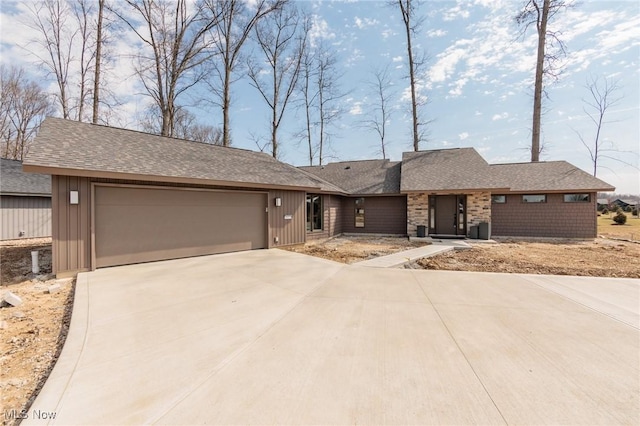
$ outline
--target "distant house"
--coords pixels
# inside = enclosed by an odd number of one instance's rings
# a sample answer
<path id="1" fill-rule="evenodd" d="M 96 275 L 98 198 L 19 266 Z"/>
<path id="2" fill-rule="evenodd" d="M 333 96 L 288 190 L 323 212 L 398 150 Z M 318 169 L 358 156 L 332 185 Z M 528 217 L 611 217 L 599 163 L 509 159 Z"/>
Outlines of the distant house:
<path id="1" fill-rule="evenodd" d="M 24 238 L 47 237 L 51 236 L 51 176 L 44 174 L 24 173 L 22 169 L 22 163 L 14 160 L 0 159 L 0 188 L 1 240 L 6 240 Z"/>
<path id="2" fill-rule="evenodd" d="M 638 201 L 633 199 L 617 199 L 611 202 L 611 207 L 619 207 L 625 210 L 630 207 L 632 208 L 636 206 L 638 203 Z"/>
<path id="3" fill-rule="evenodd" d="M 470 237 L 480 228 L 496 236 L 593 238 L 597 235 L 596 198 L 598 192 L 612 192 L 614 187 L 564 161 L 490 165 L 473 147 L 403 153 L 402 161 L 372 160 L 339 162 L 315 167 L 293 167 L 262 153 L 181 140 L 86 123 L 49 118 L 44 121 L 24 163 L 25 171 L 53 175 L 53 270 L 59 276 L 110 266 L 244 250 L 287 246 L 346 233 L 413 236 Z"/>

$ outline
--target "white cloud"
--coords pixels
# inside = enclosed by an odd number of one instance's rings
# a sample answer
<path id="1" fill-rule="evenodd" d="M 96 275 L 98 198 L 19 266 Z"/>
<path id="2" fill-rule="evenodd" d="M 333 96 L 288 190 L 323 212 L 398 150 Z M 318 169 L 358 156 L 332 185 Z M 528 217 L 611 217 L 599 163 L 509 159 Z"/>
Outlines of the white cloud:
<path id="1" fill-rule="evenodd" d="M 381 34 L 384 40 L 396 34 L 393 30 L 389 29 L 384 29 Z"/>
<path id="2" fill-rule="evenodd" d="M 397 57 L 393 57 L 392 60 L 394 62 L 399 62 L 403 60 L 403 57 L 401 56 L 395 56 Z"/>
<path id="3" fill-rule="evenodd" d="M 426 35 L 428 38 L 432 38 L 441 37 L 447 34 L 447 32 L 446 30 L 438 29 L 434 29 L 436 30 L 431 30 L 427 31 Z"/>
<path id="4" fill-rule="evenodd" d="M 467 78 L 461 78 L 454 83 L 454 88 L 449 91 L 449 94 L 455 97 L 461 95 L 463 87 L 465 86 L 468 80 Z"/>
<path id="5" fill-rule="evenodd" d="M 458 62 L 462 60 L 467 54 L 467 50 L 460 48 L 449 49 L 442 53 L 438 55 L 438 60 L 430 69 L 428 73 L 429 79 L 432 82 L 442 82 L 449 78 L 453 73 Z"/>
<path id="6" fill-rule="evenodd" d="M 352 115 L 361 115 L 363 114 L 362 107 L 362 102 L 354 102 L 349 111 L 349 114 Z"/>
<path id="7" fill-rule="evenodd" d="M 457 5 L 443 12 L 443 21 L 452 21 L 460 18 L 465 19 L 469 17 L 470 15 L 468 8 L 461 4 L 457 4 Z"/>
<path id="8" fill-rule="evenodd" d="M 495 121 L 505 119 L 509 117 L 509 114 L 506 112 L 505 112 L 501 114 L 497 114 L 493 115 L 492 120 Z"/>
<path id="9" fill-rule="evenodd" d="M 460 140 L 464 140 L 468 138 L 469 137 L 469 133 L 467 132 L 463 132 L 458 135 Z"/>
<path id="10" fill-rule="evenodd" d="M 373 26 L 379 24 L 379 21 L 375 19 L 366 18 L 362 19 L 356 16 L 354 19 L 355 24 L 359 29 L 363 29 L 367 27 Z"/>
<path id="11" fill-rule="evenodd" d="M 335 38 L 336 34 L 330 30 L 328 23 L 322 18 L 318 15 L 314 14 L 311 19 L 312 23 L 311 25 L 310 36 L 311 44 L 314 45 L 320 40 L 325 39 L 329 40 Z"/>

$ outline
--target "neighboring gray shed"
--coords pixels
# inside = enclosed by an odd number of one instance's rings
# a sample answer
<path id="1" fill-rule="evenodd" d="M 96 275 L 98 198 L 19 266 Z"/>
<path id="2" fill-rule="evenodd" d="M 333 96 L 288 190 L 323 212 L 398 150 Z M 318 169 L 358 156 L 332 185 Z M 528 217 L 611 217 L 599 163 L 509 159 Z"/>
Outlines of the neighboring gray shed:
<path id="1" fill-rule="evenodd" d="M 7 159 L 0 159 L 0 209 L 1 219 L 0 240 L 7 240 L 24 238 L 47 237 L 51 236 L 51 177 L 47 175 L 23 172 L 21 162 Z"/>

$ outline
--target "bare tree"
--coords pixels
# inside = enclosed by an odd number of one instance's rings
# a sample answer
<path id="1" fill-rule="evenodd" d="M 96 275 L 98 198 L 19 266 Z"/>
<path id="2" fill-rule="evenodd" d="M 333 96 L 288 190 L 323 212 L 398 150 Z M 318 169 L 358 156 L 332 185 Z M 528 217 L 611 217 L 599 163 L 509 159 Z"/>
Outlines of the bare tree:
<path id="1" fill-rule="evenodd" d="M 297 135 L 300 139 L 306 142 L 308 153 L 309 165 L 313 166 L 313 161 L 317 153 L 317 149 L 313 141 L 312 136 L 313 128 L 312 113 L 318 93 L 313 90 L 313 79 L 315 78 L 314 63 L 314 53 L 307 49 L 302 56 L 299 88 L 302 98 L 301 108 L 304 113 L 304 127 Z"/>
<path id="2" fill-rule="evenodd" d="M 329 50 L 326 46 L 321 44 L 316 55 L 316 70 L 315 74 L 316 78 L 315 84 L 317 92 L 318 121 L 319 125 L 318 132 L 318 157 L 319 165 L 322 165 L 326 154 L 326 150 L 329 146 L 333 135 L 330 130 L 331 127 L 338 118 L 345 112 L 339 101 L 348 93 L 342 91 L 339 86 L 339 80 L 342 75 L 337 69 L 337 58 L 335 52 Z"/>
<path id="3" fill-rule="evenodd" d="M 222 145 L 222 132 L 220 128 L 198 122 L 196 116 L 183 107 L 178 107 L 174 116 L 174 133 L 171 137 L 199 142 L 215 145 Z M 138 124 L 144 132 L 160 135 L 162 131 L 162 118 L 156 112 L 154 108 L 148 108 Z"/>
<path id="4" fill-rule="evenodd" d="M 428 124 L 420 121 L 420 110 L 424 103 L 420 98 L 418 93 L 418 75 L 420 67 L 424 64 L 426 58 L 417 56 L 413 44 L 413 38 L 419 30 L 425 18 L 417 16 L 417 9 L 419 5 L 419 0 L 394 0 L 390 5 L 397 5 L 401 13 L 405 29 L 409 75 L 411 98 L 412 127 L 413 145 L 414 151 L 419 151 L 420 145 L 424 138 L 424 132 L 420 128 L 421 125 Z"/>
<path id="5" fill-rule="evenodd" d="M 192 4 L 186 0 L 171 2 L 163 0 L 125 0 L 131 9 L 126 12 L 119 10 L 114 12 L 136 34 L 149 53 L 139 55 L 136 71 L 148 95 L 152 98 L 161 118 L 161 135 L 174 137 L 176 113 L 179 107 L 177 101 L 183 94 L 203 80 L 206 74 L 202 65 L 209 59 L 210 55 L 207 50 L 209 46 L 206 36 L 209 30 L 218 24 L 218 16 L 208 14 L 201 1 Z M 142 19 L 144 30 L 138 24 L 138 19 Z M 134 12 L 135 18 L 131 18 L 130 11 Z"/>
<path id="6" fill-rule="evenodd" d="M 41 122 L 51 111 L 51 105 L 47 93 L 35 82 L 28 79 L 23 69 L 19 68 L 5 68 L 3 65 L 0 69 L 0 143 L 3 158 L 16 159 L 22 161 L 29 149 L 30 145 Z"/>
<path id="7" fill-rule="evenodd" d="M 85 114 L 85 107 L 91 94 L 91 90 L 89 78 L 96 59 L 95 41 L 95 35 L 91 17 L 94 12 L 92 0 L 75 0 L 71 5 L 72 12 L 77 22 L 77 33 L 80 52 L 78 62 L 79 69 L 78 96 L 76 103 L 77 112 L 75 115 L 78 121 L 83 121 Z"/>
<path id="8" fill-rule="evenodd" d="M 299 109 L 303 109 L 304 117 L 304 127 L 296 135 L 307 144 L 309 157 L 309 165 L 313 165 L 314 159 L 318 159 L 318 164 L 322 165 L 333 136 L 331 129 L 344 112 L 340 100 L 348 94 L 340 89 L 339 81 L 342 76 L 337 67 L 338 63 L 336 55 L 327 45 L 321 43 L 313 49 L 307 49 L 302 58 L 299 89 L 301 96 L 301 103 Z"/>
<path id="9" fill-rule="evenodd" d="M 98 0 L 98 13 L 96 25 L 95 56 L 94 73 L 92 108 L 92 123 L 97 125 L 99 116 L 100 92 L 100 81 L 101 76 L 102 54 L 103 56 L 102 47 L 104 42 L 103 31 L 104 12 L 105 6 L 105 0 Z"/>
<path id="10" fill-rule="evenodd" d="M 380 142 L 381 154 L 383 159 L 387 159 L 386 152 L 387 141 L 386 134 L 387 124 L 392 114 L 392 110 L 390 106 L 391 98 L 390 90 L 392 85 L 392 82 L 389 71 L 389 66 L 375 69 L 372 73 L 371 80 L 366 82 L 376 100 L 369 108 L 366 115 L 370 118 L 365 119 L 362 123 L 364 127 L 373 131 L 378 135 Z"/>
<path id="11" fill-rule="evenodd" d="M 69 77 L 74 41 L 77 36 L 77 29 L 68 20 L 72 13 L 65 0 L 43 0 L 43 1 L 35 3 L 31 11 L 34 16 L 32 26 L 38 33 L 41 38 L 38 42 L 46 52 L 47 58 L 38 57 L 42 63 L 55 78 L 58 88 L 57 99 L 62 111 L 63 118 L 71 120 L 70 87 Z"/>
<path id="12" fill-rule="evenodd" d="M 278 137 L 278 131 L 290 99 L 296 87 L 301 67 L 303 55 L 307 48 L 307 41 L 309 29 L 309 20 L 300 17 L 294 5 L 289 3 L 269 14 L 255 26 L 255 39 L 263 55 L 264 61 L 259 62 L 252 58 L 248 59 L 248 74 L 251 81 L 251 85 L 257 89 L 271 110 L 270 141 L 272 156 L 277 159 L 279 146 Z"/>
<path id="13" fill-rule="evenodd" d="M 213 48 L 220 62 L 216 61 L 212 63 L 212 74 L 214 81 L 209 81 L 209 86 L 216 99 L 215 103 L 222 109 L 223 121 L 223 138 L 224 146 L 229 146 L 231 142 L 230 120 L 229 116 L 231 101 L 231 86 L 234 72 L 239 62 L 241 51 L 245 43 L 258 21 L 271 12 L 281 8 L 288 0 L 257 0 L 253 5 L 241 0 L 205 0 L 207 7 L 213 15 L 221 17 L 211 27 L 211 38 L 213 42 Z"/>
<path id="14" fill-rule="evenodd" d="M 601 138 L 601 134 L 602 128 L 605 123 L 604 118 L 607 111 L 621 100 L 622 96 L 615 95 L 619 90 L 618 81 L 606 78 L 602 80 L 595 77 L 590 77 L 585 86 L 589 93 L 589 98 L 583 100 L 584 105 L 583 110 L 595 127 L 595 134 L 591 143 L 587 142 L 581 134 L 576 132 L 581 142 L 588 150 L 593 166 L 593 175 L 596 177 L 600 158 L 604 155 L 602 153 L 613 150 L 604 147 Z"/>
<path id="15" fill-rule="evenodd" d="M 524 36 L 531 26 L 535 24 L 538 40 L 534 92 L 534 100 L 532 126 L 531 161 L 534 162 L 539 161 L 541 151 L 540 140 L 541 127 L 542 99 L 544 91 L 544 81 L 545 77 L 557 79 L 559 75 L 558 62 L 565 53 L 565 45 L 559 38 L 560 32 L 548 30 L 548 23 L 552 22 L 557 13 L 570 6 L 563 0 L 528 0 L 521 11 L 516 17 L 516 21 L 521 27 L 521 36 Z"/>

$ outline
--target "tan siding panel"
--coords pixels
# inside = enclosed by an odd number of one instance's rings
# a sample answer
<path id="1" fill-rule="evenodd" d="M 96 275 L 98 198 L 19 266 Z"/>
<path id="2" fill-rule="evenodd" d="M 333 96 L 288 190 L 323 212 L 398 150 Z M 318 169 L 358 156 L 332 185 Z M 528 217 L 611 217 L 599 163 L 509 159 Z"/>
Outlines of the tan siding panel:
<path id="1" fill-rule="evenodd" d="M 269 192 L 269 246 L 274 247 L 305 243 L 305 229 L 306 225 L 305 218 L 305 193 L 300 191 L 273 190 Z M 275 204 L 275 198 L 281 198 L 281 206 L 277 207 Z M 286 219 L 289 215 L 292 219 Z"/>
<path id="2" fill-rule="evenodd" d="M 0 239 L 5 240 L 22 238 L 51 237 L 51 197 L 46 197 L 0 196 L 1 227 L 2 225 Z"/>
<path id="3" fill-rule="evenodd" d="M 90 184 L 88 178 L 59 176 L 52 176 L 52 204 L 53 272 L 57 274 L 67 274 L 90 269 L 91 265 L 90 258 L 90 218 L 89 214 L 91 203 Z M 71 190 L 79 192 L 79 205 L 73 205 L 69 204 L 69 195 Z"/>

